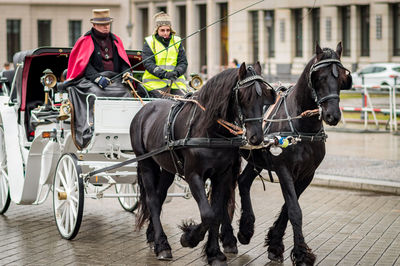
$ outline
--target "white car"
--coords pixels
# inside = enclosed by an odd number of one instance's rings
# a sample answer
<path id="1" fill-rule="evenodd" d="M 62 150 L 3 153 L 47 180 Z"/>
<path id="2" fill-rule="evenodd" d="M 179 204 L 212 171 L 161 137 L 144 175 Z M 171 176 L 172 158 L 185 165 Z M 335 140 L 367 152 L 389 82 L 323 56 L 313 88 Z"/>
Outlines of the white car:
<path id="1" fill-rule="evenodd" d="M 352 73 L 353 85 L 362 85 L 373 86 L 388 85 L 393 86 L 396 79 L 396 84 L 400 86 L 400 63 L 375 63 L 366 66 L 360 70 L 354 73 Z M 363 84 L 362 76 L 365 79 Z"/>

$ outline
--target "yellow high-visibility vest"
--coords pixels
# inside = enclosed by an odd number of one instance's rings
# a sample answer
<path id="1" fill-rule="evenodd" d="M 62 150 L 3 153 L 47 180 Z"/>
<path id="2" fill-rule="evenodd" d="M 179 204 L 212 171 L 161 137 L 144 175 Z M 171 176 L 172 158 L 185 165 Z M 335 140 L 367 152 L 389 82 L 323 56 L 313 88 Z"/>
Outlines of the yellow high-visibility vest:
<path id="1" fill-rule="evenodd" d="M 155 56 L 155 61 L 156 65 L 168 72 L 173 71 L 177 64 L 177 60 L 179 51 L 180 42 L 181 38 L 177 36 L 172 35 L 172 36 L 168 45 L 170 47 L 173 43 L 177 43 L 169 48 L 165 50 L 165 46 L 159 41 L 158 41 L 154 35 L 152 35 L 145 38 L 145 40 L 149 46 Z M 170 84 L 170 80 L 166 79 L 161 79 L 155 76 L 146 70 L 144 74 L 142 79 L 146 86 L 143 86 L 149 91 L 164 88 Z M 172 83 L 171 89 L 181 89 L 186 91 L 185 78 L 182 74 L 176 81 Z M 160 54 L 156 54 L 162 50 L 164 50 Z"/>

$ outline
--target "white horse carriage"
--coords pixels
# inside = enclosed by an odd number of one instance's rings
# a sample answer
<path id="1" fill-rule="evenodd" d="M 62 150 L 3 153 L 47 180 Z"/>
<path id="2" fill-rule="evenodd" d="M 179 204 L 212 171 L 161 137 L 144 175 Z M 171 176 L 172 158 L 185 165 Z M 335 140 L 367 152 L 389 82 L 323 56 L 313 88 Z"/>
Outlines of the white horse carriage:
<path id="1" fill-rule="evenodd" d="M 105 168 L 134 157 L 131 148 L 129 132 L 130 121 L 143 104 L 139 99 L 133 98 L 126 86 L 114 86 L 117 95 L 128 92 L 128 97 L 106 97 L 92 93 L 78 93 L 74 90 L 68 89 L 68 94 L 57 82 L 67 67 L 70 48 L 40 48 L 35 50 L 17 53 L 14 57 L 15 72 L 11 87 L 3 86 L 3 92 L 0 98 L 0 214 L 4 214 L 12 201 L 17 204 L 41 204 L 52 193 L 54 215 L 58 230 L 64 239 L 73 239 L 78 233 L 82 219 L 84 202 L 84 198 L 117 198 L 124 210 L 131 211 L 136 210 L 138 197 L 136 187 L 136 163 L 132 163 L 111 171 L 101 172 L 94 176 L 82 175 L 82 174 Z M 126 51 L 133 66 L 141 61 L 141 53 L 137 51 Z M 170 193 L 169 196 L 177 196 L 190 197 L 190 191 L 185 187 L 181 193 Z M 141 65 L 132 71 L 139 79 L 144 71 Z"/>

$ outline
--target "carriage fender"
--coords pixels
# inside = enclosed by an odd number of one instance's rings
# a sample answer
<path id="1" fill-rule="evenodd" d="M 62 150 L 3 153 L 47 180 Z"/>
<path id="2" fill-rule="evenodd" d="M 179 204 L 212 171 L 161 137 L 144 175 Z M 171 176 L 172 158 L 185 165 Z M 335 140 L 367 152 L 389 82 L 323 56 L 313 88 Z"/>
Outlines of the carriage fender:
<path id="1" fill-rule="evenodd" d="M 40 176 L 39 185 L 49 184 L 52 182 L 52 178 L 54 175 L 56 166 L 59 159 L 61 155 L 61 152 L 59 144 L 55 141 L 49 141 L 44 148 L 42 154 L 41 159 Z"/>

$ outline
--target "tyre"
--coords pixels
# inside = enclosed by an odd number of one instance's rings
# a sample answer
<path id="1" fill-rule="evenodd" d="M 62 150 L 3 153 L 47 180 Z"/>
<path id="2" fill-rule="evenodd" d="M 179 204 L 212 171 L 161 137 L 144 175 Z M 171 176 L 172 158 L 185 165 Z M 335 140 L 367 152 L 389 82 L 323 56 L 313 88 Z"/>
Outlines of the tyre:
<path id="1" fill-rule="evenodd" d="M 4 131 L 2 126 L 0 126 L 0 214 L 4 214 L 8 209 L 11 201 L 10 196 L 10 192 L 8 178 L 7 162 L 7 158 L 5 146 Z"/>
<path id="2" fill-rule="evenodd" d="M 118 200 L 123 209 L 129 212 L 132 212 L 137 209 L 139 200 L 138 196 L 134 197 L 118 197 Z M 135 182 L 134 184 L 117 184 L 115 185 L 116 193 L 127 194 L 137 193 L 138 191 L 138 186 Z"/>
<path id="3" fill-rule="evenodd" d="M 64 154 L 58 161 L 54 178 L 53 187 L 53 206 L 54 216 L 59 233 L 65 239 L 72 240 L 77 234 L 80 228 L 83 214 L 84 198 L 83 180 L 80 176 L 81 172 L 81 167 L 76 163 L 78 162 L 77 157 L 73 154 Z"/>

